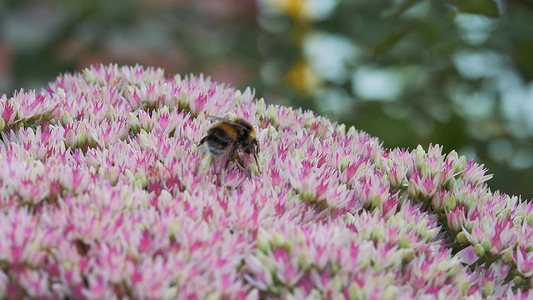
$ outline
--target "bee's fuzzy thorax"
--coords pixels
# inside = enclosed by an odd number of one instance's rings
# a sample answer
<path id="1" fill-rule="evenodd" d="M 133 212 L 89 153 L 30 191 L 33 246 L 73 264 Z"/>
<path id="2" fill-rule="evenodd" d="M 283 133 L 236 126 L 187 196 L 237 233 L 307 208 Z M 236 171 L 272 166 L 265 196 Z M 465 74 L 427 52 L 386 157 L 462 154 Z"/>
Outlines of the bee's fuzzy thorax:
<path id="1" fill-rule="evenodd" d="M 236 139 L 238 134 L 234 127 L 229 124 L 224 122 L 221 122 L 212 127 L 214 128 L 218 128 L 222 129 L 225 133 L 229 135 L 234 139 Z"/>

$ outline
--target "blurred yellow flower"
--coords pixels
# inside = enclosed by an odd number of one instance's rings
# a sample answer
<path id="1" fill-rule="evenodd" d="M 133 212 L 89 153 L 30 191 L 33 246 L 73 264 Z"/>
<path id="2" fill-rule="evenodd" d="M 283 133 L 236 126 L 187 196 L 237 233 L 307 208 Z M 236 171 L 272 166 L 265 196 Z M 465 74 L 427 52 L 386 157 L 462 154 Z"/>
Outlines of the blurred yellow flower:
<path id="1" fill-rule="evenodd" d="M 294 20 L 301 22 L 320 20 L 327 18 L 336 6 L 339 0 L 261 0 L 260 3 L 266 8 L 277 10 L 286 14 Z"/>
<path id="2" fill-rule="evenodd" d="M 282 11 L 295 20 L 307 19 L 304 14 L 304 7 L 307 1 L 305 0 L 272 0 L 268 1 L 264 1 L 269 5 Z"/>
<path id="3" fill-rule="evenodd" d="M 308 61 L 302 60 L 297 63 L 288 71 L 287 76 L 287 80 L 292 87 L 308 96 L 313 94 L 322 86 L 323 80 L 322 78 L 311 65 Z"/>

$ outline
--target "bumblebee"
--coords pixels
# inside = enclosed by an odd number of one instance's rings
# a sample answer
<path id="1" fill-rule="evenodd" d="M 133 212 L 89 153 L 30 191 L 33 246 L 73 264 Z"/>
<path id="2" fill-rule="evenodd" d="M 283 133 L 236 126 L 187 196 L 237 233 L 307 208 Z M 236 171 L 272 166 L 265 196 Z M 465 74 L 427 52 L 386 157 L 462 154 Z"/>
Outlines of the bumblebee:
<path id="1" fill-rule="evenodd" d="M 206 142 L 207 143 L 207 147 L 213 156 L 218 157 L 224 154 L 228 154 L 228 160 L 226 161 L 225 168 L 227 168 L 230 160 L 236 153 L 239 150 L 243 151 L 249 155 L 252 155 L 259 170 L 259 167 L 257 155 L 260 150 L 259 144 L 256 138 L 256 132 L 254 127 L 247 121 L 241 118 L 238 118 L 233 121 L 228 119 L 212 116 L 208 116 L 211 118 L 220 121 L 209 129 L 207 134 L 200 142 L 198 146 L 200 146 Z"/>

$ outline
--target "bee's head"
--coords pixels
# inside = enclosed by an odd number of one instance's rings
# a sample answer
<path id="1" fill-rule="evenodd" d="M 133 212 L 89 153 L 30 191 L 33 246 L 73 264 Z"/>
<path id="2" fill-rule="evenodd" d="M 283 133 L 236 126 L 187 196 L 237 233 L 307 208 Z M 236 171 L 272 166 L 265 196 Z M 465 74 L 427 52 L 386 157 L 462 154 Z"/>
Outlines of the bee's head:
<path id="1" fill-rule="evenodd" d="M 247 143 L 251 143 L 255 140 L 256 136 L 256 131 L 254 127 L 247 121 L 241 118 L 238 118 L 233 121 L 243 127 L 248 135 L 245 140 L 246 140 Z"/>
<path id="2" fill-rule="evenodd" d="M 259 148 L 259 144 L 257 140 L 257 139 L 254 138 L 252 142 L 252 146 L 254 149 L 253 151 L 254 155 L 258 155 L 256 154 L 258 153 L 260 149 Z"/>
<path id="3" fill-rule="evenodd" d="M 246 153 L 253 156 L 253 157 L 260 172 L 258 159 L 258 155 L 260 148 L 257 138 L 256 140 L 256 131 L 254 127 L 247 121 L 239 118 L 234 121 L 234 122 L 238 123 L 245 128 L 247 135 L 241 149 Z"/>
<path id="4" fill-rule="evenodd" d="M 259 169 L 258 154 L 260 150 L 260 147 L 258 142 L 257 139 L 253 138 L 253 140 L 245 145 L 243 148 L 243 149 L 247 154 L 252 155 Z M 255 131 L 254 134 L 255 136 Z"/>
<path id="5" fill-rule="evenodd" d="M 253 138 L 255 139 L 250 139 L 252 140 L 244 145 L 243 145 L 242 149 L 243 149 L 245 153 L 255 155 L 259 152 L 259 144 L 257 140 L 257 139 Z"/>

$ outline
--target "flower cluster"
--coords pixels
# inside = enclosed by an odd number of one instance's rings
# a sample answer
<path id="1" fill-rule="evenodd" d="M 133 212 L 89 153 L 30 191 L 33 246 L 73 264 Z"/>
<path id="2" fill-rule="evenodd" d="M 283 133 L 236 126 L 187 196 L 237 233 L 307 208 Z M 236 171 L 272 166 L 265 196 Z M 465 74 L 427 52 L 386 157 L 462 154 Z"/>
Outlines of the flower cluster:
<path id="1" fill-rule="evenodd" d="M 295 299 L 312 298 L 335 299 L 502 297 L 529 297 L 533 270 L 533 213 L 531 204 L 514 197 L 490 190 L 485 183 L 490 178 L 483 167 L 452 152 L 445 156 L 439 146 L 412 150 L 384 149 L 376 138 L 305 111 L 266 104 L 263 99 L 256 100 L 250 88 L 241 92 L 199 76 L 166 76 L 161 69 L 109 66 L 94 66 L 80 73 L 62 75 L 40 93 L 22 91 L 10 97 L 0 96 L 0 242 L 0 298 L 151 299 Z M 215 121 L 207 116 L 242 117 L 255 126 L 260 147 L 259 166 L 242 152 L 224 168 L 226 158 L 214 158 L 198 143 Z"/>

